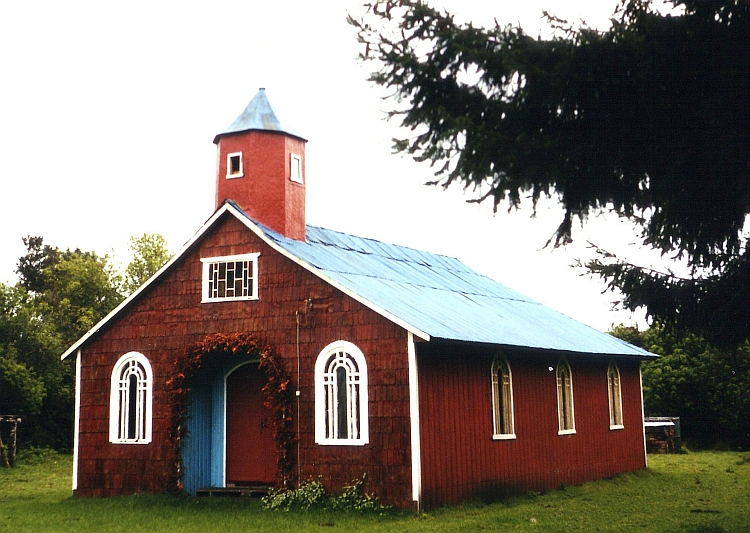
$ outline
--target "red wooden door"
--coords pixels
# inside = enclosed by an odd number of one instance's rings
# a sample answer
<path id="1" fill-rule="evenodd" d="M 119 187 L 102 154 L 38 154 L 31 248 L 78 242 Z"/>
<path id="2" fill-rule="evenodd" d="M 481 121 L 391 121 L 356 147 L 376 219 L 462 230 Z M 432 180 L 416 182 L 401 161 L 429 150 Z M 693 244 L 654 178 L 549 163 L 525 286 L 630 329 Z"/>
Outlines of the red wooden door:
<path id="1" fill-rule="evenodd" d="M 226 410 L 227 430 L 227 485 L 245 485 L 257 483 L 273 483 L 277 467 L 277 454 L 273 437 L 273 428 L 271 412 L 264 404 L 264 396 L 261 390 L 267 379 L 255 363 L 240 366 L 226 378 L 227 398 Z"/>

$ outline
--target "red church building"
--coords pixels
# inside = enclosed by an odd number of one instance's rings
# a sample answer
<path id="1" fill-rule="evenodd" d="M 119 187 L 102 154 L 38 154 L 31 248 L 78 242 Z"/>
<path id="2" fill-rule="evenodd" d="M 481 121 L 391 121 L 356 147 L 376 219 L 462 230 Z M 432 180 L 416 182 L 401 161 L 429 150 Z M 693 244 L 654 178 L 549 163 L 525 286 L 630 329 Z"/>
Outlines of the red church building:
<path id="1" fill-rule="evenodd" d="M 146 283 L 63 354 L 76 360 L 76 401 L 73 493 L 92 497 L 181 489 L 193 495 L 208 491 L 255 490 L 318 478 L 333 492 L 366 474 L 366 490 L 383 501 L 401 508 L 422 509 L 474 498 L 492 499 L 528 491 L 541 491 L 646 467 L 640 364 L 654 355 L 570 319 L 470 269 L 455 259 L 305 224 L 305 138 L 280 121 L 262 88 L 236 121 L 217 137 L 216 210 L 184 247 Z"/>

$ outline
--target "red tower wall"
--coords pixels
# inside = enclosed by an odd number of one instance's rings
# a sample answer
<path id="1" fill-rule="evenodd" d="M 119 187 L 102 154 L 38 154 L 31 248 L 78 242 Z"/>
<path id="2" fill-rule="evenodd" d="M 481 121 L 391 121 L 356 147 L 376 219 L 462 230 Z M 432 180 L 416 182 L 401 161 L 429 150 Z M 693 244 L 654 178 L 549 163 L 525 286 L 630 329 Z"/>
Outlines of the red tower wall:
<path id="1" fill-rule="evenodd" d="M 297 240 L 305 240 L 305 141 L 283 133 L 252 130 L 224 135 L 219 138 L 217 145 L 216 207 L 217 209 L 225 199 L 231 199 L 241 207 L 250 217 L 277 232 Z M 227 154 L 241 152 L 243 160 L 243 177 L 227 178 Z M 302 184 L 291 180 L 290 154 L 296 154 L 301 158 Z"/>

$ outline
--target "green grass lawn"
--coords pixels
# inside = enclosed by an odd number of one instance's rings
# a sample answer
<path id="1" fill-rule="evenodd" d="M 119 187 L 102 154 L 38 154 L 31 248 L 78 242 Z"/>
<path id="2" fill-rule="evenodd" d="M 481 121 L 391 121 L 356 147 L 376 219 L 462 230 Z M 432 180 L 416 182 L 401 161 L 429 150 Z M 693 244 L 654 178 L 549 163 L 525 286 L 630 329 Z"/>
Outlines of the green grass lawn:
<path id="1" fill-rule="evenodd" d="M 289 531 L 300 530 L 323 531 L 448 531 L 467 530 L 591 531 L 696 532 L 750 532 L 750 455 L 733 452 L 701 452 L 681 455 L 649 456 L 650 469 L 606 480 L 489 505 L 475 503 L 449 507 L 416 515 L 395 512 L 382 515 L 337 514 L 319 511 L 297 512 L 276 512 L 264 510 L 259 502 L 217 498 L 194 499 L 144 495 L 103 499 L 76 499 L 71 496 L 71 457 L 48 453 L 30 457 L 13 469 L 0 469 L 0 531 L 18 532 L 69 531 L 105 532 L 184 532 Z"/>

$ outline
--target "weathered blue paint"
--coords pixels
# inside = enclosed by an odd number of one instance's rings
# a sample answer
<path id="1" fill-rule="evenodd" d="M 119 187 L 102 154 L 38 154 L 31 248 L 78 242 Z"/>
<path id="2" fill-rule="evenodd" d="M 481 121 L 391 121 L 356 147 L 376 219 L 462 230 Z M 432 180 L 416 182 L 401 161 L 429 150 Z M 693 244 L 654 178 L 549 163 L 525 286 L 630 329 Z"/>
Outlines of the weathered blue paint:
<path id="1" fill-rule="evenodd" d="M 182 481 L 184 489 L 188 494 L 195 495 L 199 488 L 225 487 L 225 427 L 226 377 L 239 366 L 251 362 L 251 358 L 239 358 L 232 356 L 225 359 L 210 361 L 203 365 L 198 374 L 191 380 L 187 423 L 187 436 L 183 442 L 182 453 L 183 476 Z"/>
<path id="2" fill-rule="evenodd" d="M 255 96 L 248 104 L 241 114 L 236 118 L 234 122 L 214 138 L 214 143 L 218 143 L 219 136 L 253 130 L 278 132 L 290 134 L 301 139 L 306 140 L 290 122 L 277 111 L 270 103 L 264 88 L 261 88 Z"/>
<path id="3" fill-rule="evenodd" d="M 210 469 L 212 429 L 211 403 L 211 383 L 204 379 L 196 379 L 191 385 L 186 426 L 187 424 L 187 434 L 183 442 L 182 451 L 183 485 L 185 492 L 195 496 L 197 489 L 211 486 Z"/>
<path id="4" fill-rule="evenodd" d="M 219 368 L 213 375 L 211 392 L 212 398 L 212 432 L 211 449 L 210 472 L 210 487 L 225 487 L 225 482 L 224 470 L 225 468 L 224 456 L 225 434 L 224 430 L 225 416 L 225 372 L 223 368 Z"/>

